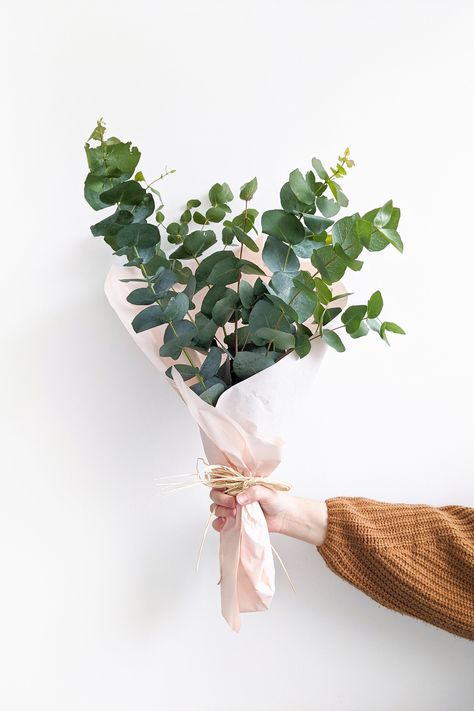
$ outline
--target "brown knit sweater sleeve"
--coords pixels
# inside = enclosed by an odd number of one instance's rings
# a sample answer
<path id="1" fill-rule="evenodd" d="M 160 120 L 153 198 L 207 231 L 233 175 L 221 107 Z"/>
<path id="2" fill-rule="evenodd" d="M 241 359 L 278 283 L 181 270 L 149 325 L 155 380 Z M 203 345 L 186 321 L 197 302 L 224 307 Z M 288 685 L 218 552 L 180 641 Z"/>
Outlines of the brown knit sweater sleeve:
<path id="1" fill-rule="evenodd" d="M 371 499 L 338 497 L 327 500 L 328 512 L 328 527 L 326 539 L 318 550 L 331 570 L 384 606 L 405 614 L 414 616 L 462 637 L 474 640 L 474 509 L 460 506 L 446 506 L 439 508 L 423 505 L 382 503 Z"/>

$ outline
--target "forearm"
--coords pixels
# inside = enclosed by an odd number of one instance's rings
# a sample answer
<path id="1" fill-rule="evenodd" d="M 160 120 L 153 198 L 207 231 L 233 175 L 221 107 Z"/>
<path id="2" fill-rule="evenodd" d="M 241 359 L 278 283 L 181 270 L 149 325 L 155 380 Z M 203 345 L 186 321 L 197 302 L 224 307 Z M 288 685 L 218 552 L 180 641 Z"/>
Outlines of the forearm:
<path id="1" fill-rule="evenodd" d="M 337 574 L 384 606 L 422 619 L 455 634 L 474 640 L 474 509 L 457 506 L 437 508 L 426 505 L 390 504 L 367 499 L 338 497 L 327 501 L 328 511 L 328 531 L 323 544 L 318 550 L 330 568 Z"/>
<path id="2" fill-rule="evenodd" d="M 314 545 L 319 546 L 324 542 L 326 536 L 328 516 L 327 511 L 327 504 L 323 501 L 316 501 L 300 497 L 288 496 L 288 505 L 283 515 L 280 533 L 284 534 L 289 536 Z"/>

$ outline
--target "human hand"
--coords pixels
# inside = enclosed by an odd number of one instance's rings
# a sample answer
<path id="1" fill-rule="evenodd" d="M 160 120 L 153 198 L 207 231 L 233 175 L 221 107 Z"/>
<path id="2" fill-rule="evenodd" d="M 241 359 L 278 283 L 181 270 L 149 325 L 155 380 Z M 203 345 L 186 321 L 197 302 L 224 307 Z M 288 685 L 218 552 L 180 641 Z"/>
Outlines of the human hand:
<path id="1" fill-rule="evenodd" d="M 210 509 L 217 517 L 212 524 L 214 529 L 219 532 L 223 529 L 228 518 L 235 518 L 236 512 L 236 499 L 239 504 L 244 505 L 253 502 L 259 502 L 265 516 L 268 528 L 270 532 L 282 532 L 282 528 L 284 521 L 285 513 L 289 505 L 289 499 L 293 498 L 284 493 L 275 491 L 261 485 L 255 485 L 235 496 L 228 495 L 216 489 L 211 489 L 210 493 L 210 497 L 214 503 L 210 505 Z"/>
<path id="2" fill-rule="evenodd" d="M 328 521 L 327 504 L 323 501 L 318 501 L 297 497 L 281 492 L 277 492 L 261 485 L 255 485 L 235 497 L 226 494 L 216 489 L 211 489 L 210 496 L 213 502 L 210 509 L 217 516 L 212 525 L 216 531 L 221 532 L 229 518 L 236 518 L 236 498 L 238 503 L 243 505 L 253 502 L 260 503 L 270 532 L 278 532 L 318 546 L 322 545 L 326 536 Z"/>

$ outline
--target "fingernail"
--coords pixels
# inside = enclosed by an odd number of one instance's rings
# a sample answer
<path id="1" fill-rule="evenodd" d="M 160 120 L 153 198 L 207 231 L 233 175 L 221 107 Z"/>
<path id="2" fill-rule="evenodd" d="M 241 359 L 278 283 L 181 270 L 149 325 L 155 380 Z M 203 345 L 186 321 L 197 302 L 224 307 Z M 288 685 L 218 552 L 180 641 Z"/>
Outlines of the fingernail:
<path id="1" fill-rule="evenodd" d="M 247 495 L 244 493 L 242 493 L 237 496 L 237 500 L 239 504 L 244 504 L 248 503 L 249 499 Z"/>

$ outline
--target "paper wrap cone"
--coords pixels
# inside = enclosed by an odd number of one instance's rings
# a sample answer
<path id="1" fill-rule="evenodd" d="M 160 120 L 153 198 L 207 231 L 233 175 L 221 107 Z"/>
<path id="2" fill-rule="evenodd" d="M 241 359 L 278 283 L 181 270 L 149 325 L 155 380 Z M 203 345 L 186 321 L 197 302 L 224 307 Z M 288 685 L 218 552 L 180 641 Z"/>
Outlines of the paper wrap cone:
<path id="1" fill-rule="evenodd" d="M 159 356 L 159 349 L 163 342 L 165 326 L 158 327 L 136 334 L 131 325 L 133 318 L 143 307 L 130 304 L 126 299 L 136 284 L 119 280 L 142 276 L 137 268 L 113 265 L 105 280 L 105 293 L 111 305 L 136 343 L 155 366 L 177 390 L 200 429 L 204 450 L 209 464 L 224 464 L 232 467 L 245 475 L 269 476 L 282 460 L 282 450 L 287 424 L 296 413 L 297 403 L 306 400 L 308 386 L 314 381 L 326 347 L 321 338 L 313 341 L 311 352 L 303 360 L 292 352 L 270 367 L 231 387 L 222 394 L 214 407 L 206 403 L 186 385 L 177 371 L 173 369 L 173 381 L 165 376 L 165 371 L 174 361 Z M 240 631 L 240 613 L 268 609 L 275 590 L 275 569 L 268 528 L 260 504 L 255 502 L 242 506 L 238 505 L 235 519 L 229 518 L 220 536 L 221 598 L 222 614 L 233 630 Z M 197 363 L 203 358 L 193 350 L 193 357 Z"/>

